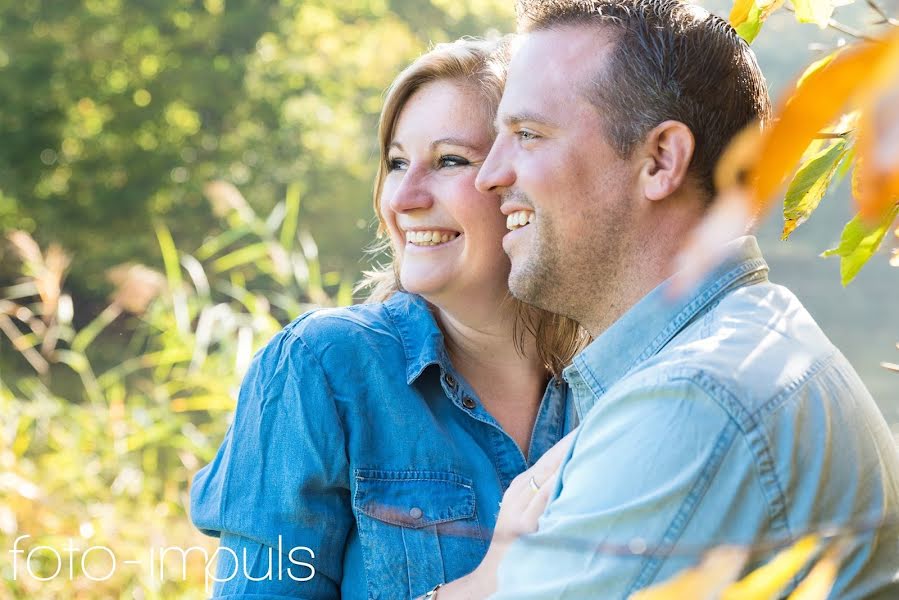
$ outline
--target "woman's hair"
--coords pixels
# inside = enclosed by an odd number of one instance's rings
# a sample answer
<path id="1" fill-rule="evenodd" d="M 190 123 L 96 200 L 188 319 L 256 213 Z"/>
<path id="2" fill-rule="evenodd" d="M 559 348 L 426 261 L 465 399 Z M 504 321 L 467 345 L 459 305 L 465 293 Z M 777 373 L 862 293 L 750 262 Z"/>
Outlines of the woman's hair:
<path id="1" fill-rule="evenodd" d="M 503 94 L 511 35 L 495 41 L 464 38 L 453 42 L 439 44 L 420 57 L 400 73 L 387 90 L 379 122 L 378 136 L 379 158 L 373 193 L 373 206 L 379 221 L 378 234 L 379 242 L 371 249 L 376 255 L 386 251 L 390 258 L 388 263 L 365 273 L 356 290 L 368 290 L 367 302 L 382 302 L 402 289 L 399 278 L 399 263 L 393 251 L 380 208 L 381 195 L 388 170 L 388 152 L 400 114 L 414 93 L 429 83 L 442 80 L 454 80 L 476 91 L 483 99 L 487 118 L 491 122 Z M 510 296 L 510 301 L 516 304 L 515 340 L 517 350 L 523 354 L 525 337 L 529 333 L 535 336 L 538 356 L 548 370 L 557 376 L 589 339 L 586 331 L 570 318 L 545 311 L 520 302 Z"/>

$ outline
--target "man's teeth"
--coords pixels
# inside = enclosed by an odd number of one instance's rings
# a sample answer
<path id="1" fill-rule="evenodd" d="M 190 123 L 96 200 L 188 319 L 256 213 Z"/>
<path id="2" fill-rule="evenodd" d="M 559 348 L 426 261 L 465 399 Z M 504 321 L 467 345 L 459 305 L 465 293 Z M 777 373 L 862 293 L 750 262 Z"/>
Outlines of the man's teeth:
<path id="1" fill-rule="evenodd" d="M 521 210 L 508 215 L 507 220 L 507 229 L 514 230 L 534 222 L 535 214 L 533 211 Z"/>
<path id="2" fill-rule="evenodd" d="M 456 238 L 459 234 L 455 232 L 427 231 L 407 231 L 406 236 L 407 242 L 420 246 L 432 246 L 447 242 Z"/>

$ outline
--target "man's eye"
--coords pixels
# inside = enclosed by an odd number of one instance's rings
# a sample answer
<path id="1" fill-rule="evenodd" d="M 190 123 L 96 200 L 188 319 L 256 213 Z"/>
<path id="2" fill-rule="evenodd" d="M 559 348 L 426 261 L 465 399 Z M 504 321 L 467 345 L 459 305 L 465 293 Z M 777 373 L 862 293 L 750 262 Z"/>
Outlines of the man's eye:
<path id="1" fill-rule="evenodd" d="M 405 170 L 409 164 L 404 159 L 392 158 L 387 161 L 388 172 L 389 171 Z"/>
<path id="2" fill-rule="evenodd" d="M 440 167 L 444 167 L 465 166 L 471 164 L 468 160 L 459 156 L 453 155 L 441 156 L 438 162 Z"/>
<path id="3" fill-rule="evenodd" d="M 540 138 L 537 134 L 531 131 L 527 130 L 520 130 L 516 132 L 516 134 L 520 140 L 525 141 L 529 141 L 534 140 Z"/>

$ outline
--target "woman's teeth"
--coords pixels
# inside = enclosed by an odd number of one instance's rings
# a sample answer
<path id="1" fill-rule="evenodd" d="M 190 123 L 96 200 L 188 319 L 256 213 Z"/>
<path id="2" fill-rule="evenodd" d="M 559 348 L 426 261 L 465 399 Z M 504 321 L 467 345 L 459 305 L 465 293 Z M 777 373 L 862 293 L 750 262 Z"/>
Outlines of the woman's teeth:
<path id="1" fill-rule="evenodd" d="M 448 242 L 456 238 L 459 234 L 455 232 L 427 231 L 407 231 L 406 236 L 407 242 L 417 246 L 433 246 Z"/>
<path id="2" fill-rule="evenodd" d="M 508 215 L 506 225 L 508 230 L 513 231 L 528 224 L 533 223 L 536 214 L 533 211 L 521 210 Z"/>

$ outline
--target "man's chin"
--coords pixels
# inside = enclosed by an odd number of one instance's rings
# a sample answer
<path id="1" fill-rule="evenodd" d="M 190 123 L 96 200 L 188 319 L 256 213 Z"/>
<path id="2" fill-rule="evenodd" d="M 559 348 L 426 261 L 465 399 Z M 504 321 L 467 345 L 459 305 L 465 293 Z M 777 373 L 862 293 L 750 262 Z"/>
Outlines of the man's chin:
<path id="1" fill-rule="evenodd" d="M 519 300 L 530 304 L 534 304 L 535 287 L 532 274 L 526 266 L 521 264 L 517 265 L 513 258 L 512 265 L 509 277 L 509 289 L 512 295 Z"/>

